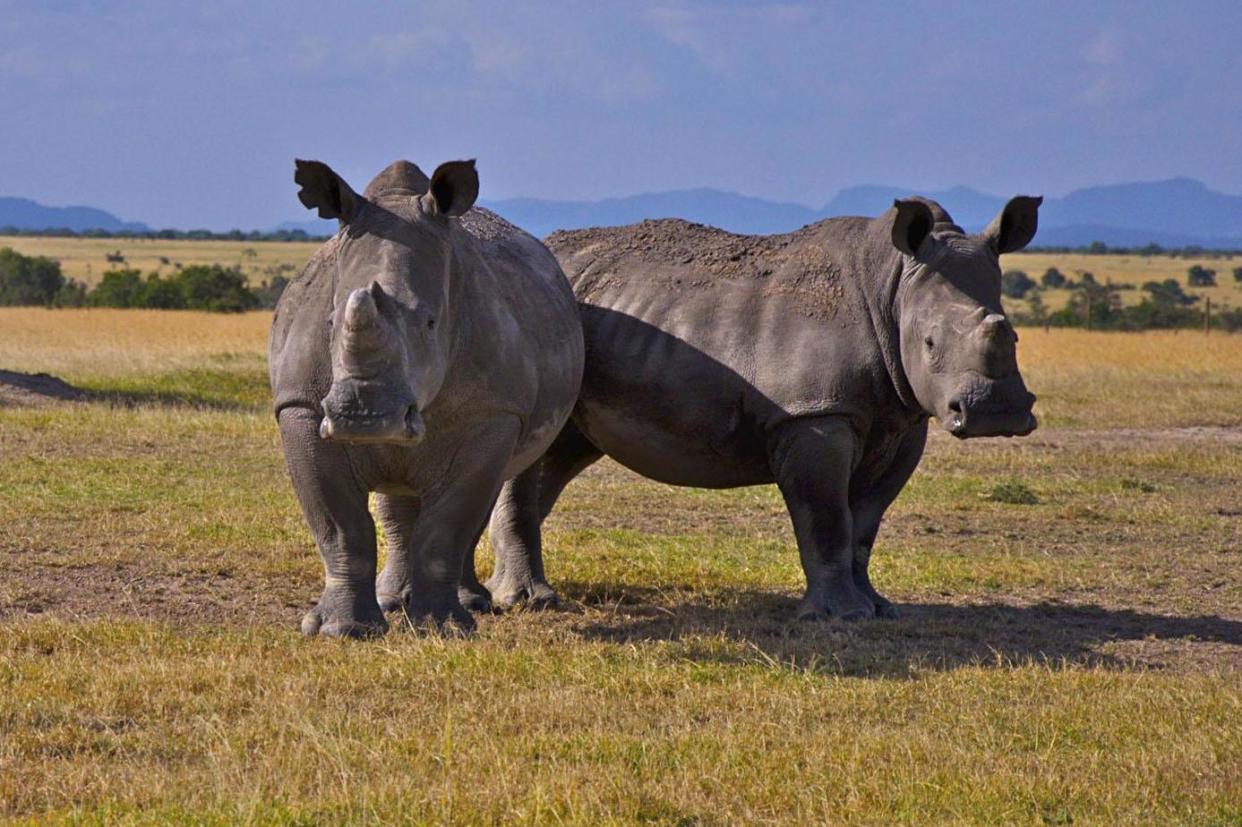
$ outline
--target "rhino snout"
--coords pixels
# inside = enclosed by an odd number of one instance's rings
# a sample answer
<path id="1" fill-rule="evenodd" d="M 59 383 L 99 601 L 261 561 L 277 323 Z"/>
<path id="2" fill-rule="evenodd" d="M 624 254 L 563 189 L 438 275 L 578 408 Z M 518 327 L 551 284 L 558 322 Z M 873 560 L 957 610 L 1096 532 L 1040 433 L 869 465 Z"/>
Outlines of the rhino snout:
<path id="1" fill-rule="evenodd" d="M 968 394 L 953 398 L 947 403 L 948 412 L 943 421 L 945 429 L 954 436 L 962 439 L 975 437 L 998 436 L 1026 436 L 1038 428 L 1038 421 L 1032 411 L 1036 396 L 1023 390 L 1011 397 L 998 400 L 986 398 L 973 400 Z"/>
<path id="2" fill-rule="evenodd" d="M 414 404 L 408 404 L 385 414 L 380 415 L 348 413 L 334 410 L 325 404 L 324 415 L 319 428 L 319 436 L 326 440 L 357 444 L 370 443 L 381 443 L 411 446 L 421 441 L 425 434 L 426 428 L 424 419 Z"/>

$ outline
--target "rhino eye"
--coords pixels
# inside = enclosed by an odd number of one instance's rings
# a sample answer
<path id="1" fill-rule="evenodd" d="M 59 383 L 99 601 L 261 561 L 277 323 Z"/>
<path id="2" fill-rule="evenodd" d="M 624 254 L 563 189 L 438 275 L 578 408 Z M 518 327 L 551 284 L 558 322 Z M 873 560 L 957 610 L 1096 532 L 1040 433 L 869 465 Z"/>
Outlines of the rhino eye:
<path id="1" fill-rule="evenodd" d="M 436 322 L 435 317 L 429 317 L 427 320 L 427 330 L 433 330 L 435 326 Z"/>
<path id="2" fill-rule="evenodd" d="M 934 339 L 930 336 L 925 337 L 924 342 L 926 348 L 930 350 L 934 348 Z"/>

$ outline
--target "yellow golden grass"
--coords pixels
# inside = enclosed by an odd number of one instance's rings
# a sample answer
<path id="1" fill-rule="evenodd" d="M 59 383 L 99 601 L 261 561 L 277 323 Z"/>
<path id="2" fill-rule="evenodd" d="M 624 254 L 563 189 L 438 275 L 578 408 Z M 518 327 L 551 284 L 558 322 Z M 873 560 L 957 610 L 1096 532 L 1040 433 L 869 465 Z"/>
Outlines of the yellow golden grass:
<path id="1" fill-rule="evenodd" d="M 59 261 L 65 275 L 91 285 L 96 284 L 104 272 L 128 267 L 147 272 L 173 273 L 177 262 L 183 266 L 211 264 L 240 267 L 255 284 L 271 277 L 270 270 L 285 265 L 299 272 L 320 242 L 270 242 L 222 241 L 68 238 L 21 236 L 0 236 L 0 248 L 9 247 L 25 255 L 47 257 Z M 106 254 L 120 252 L 127 260 L 123 263 L 110 263 Z"/>
<path id="2" fill-rule="evenodd" d="M 84 309 L 0 308 L 0 369 L 51 373 L 72 382 L 91 377 L 174 371 L 224 357 L 241 358 L 249 366 L 264 357 L 271 314 L 263 311 L 237 315 L 188 311 Z"/>

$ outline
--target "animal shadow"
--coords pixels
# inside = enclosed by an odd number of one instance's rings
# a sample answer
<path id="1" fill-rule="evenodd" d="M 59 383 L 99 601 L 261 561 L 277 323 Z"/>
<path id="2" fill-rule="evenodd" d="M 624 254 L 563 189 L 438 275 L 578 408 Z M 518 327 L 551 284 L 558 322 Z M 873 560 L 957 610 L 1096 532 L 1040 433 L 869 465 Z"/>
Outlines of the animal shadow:
<path id="1" fill-rule="evenodd" d="M 794 619 L 797 602 L 792 596 L 760 590 L 698 593 L 638 588 L 602 592 L 588 584 L 565 583 L 561 593 L 588 608 L 608 608 L 606 620 L 594 620 L 594 610 L 580 632 L 587 638 L 619 643 L 659 640 L 685 642 L 684 656 L 705 661 L 754 660 L 755 656 L 775 666 L 853 676 L 911 677 L 920 672 L 971 666 L 1007 666 L 1035 662 L 1054 668 L 1093 666 L 1116 669 L 1168 668 L 1172 659 L 1196 658 L 1218 668 L 1242 668 L 1242 622 L 1216 616 L 1168 616 L 1123 609 L 1046 601 L 1024 606 L 995 602 L 973 604 L 899 603 L 900 619 L 845 624 L 837 621 L 801 622 Z M 718 637 L 745 644 L 745 652 L 711 643 Z"/>

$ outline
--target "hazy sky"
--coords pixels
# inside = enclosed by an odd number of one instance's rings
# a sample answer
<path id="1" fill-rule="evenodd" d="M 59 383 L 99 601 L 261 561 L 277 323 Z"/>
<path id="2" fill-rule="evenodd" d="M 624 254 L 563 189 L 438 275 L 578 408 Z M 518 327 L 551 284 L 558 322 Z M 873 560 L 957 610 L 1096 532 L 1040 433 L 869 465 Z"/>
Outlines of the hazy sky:
<path id="1" fill-rule="evenodd" d="M 429 171 L 442 159 L 478 157 L 484 197 L 592 198 L 703 185 L 818 206 L 844 186 L 871 182 L 927 190 L 960 183 L 997 194 L 1038 191 L 1053 196 L 1086 185 L 1189 175 L 1225 192 L 1242 193 L 1242 3 L 1105 1 L 768 3 L 746 2 L 292 2 L 0 2 L 0 193 L 56 204 L 90 204 L 157 227 L 261 228 L 308 216 L 297 204 L 291 178 L 293 156 L 325 159 L 359 189 L 390 160 L 409 157 Z"/>

